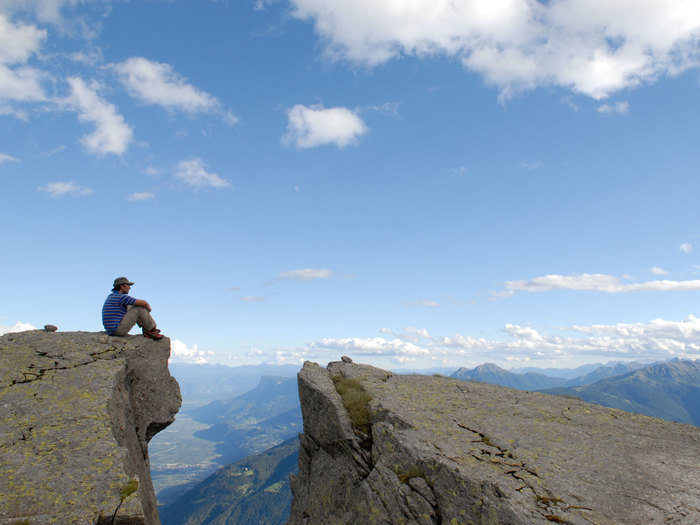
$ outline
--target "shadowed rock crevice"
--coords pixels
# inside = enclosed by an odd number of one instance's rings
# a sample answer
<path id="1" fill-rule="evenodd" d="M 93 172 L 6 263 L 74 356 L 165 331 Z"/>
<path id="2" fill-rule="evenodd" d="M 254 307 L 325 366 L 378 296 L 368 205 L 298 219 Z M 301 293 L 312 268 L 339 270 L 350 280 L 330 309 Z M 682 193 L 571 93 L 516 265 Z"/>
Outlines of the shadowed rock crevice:
<path id="1" fill-rule="evenodd" d="M 594 405 L 577 400 L 440 377 L 394 375 L 376 368 L 344 361 L 331 363 L 326 369 L 308 361 L 298 376 L 304 431 L 300 436 L 299 475 L 292 479 L 293 498 L 290 525 L 365 524 L 499 524 L 564 523 L 575 524 L 656 523 L 693 524 L 700 522 L 700 475 L 696 456 L 700 446 L 700 429 Z M 366 428 L 371 437 L 358 425 L 337 387 L 339 377 L 363 394 L 369 419 Z"/>
<path id="2" fill-rule="evenodd" d="M 0 479 L 0 525 L 14 525 L 19 521 L 33 525 L 110 523 L 115 512 L 114 524 L 159 524 L 156 501 L 151 482 L 148 458 L 148 443 L 155 433 L 171 424 L 181 402 L 179 386 L 168 370 L 169 340 L 154 341 L 138 336 L 123 338 L 110 337 L 103 333 L 29 331 L 0 337 L 0 468 L 4 474 Z"/>

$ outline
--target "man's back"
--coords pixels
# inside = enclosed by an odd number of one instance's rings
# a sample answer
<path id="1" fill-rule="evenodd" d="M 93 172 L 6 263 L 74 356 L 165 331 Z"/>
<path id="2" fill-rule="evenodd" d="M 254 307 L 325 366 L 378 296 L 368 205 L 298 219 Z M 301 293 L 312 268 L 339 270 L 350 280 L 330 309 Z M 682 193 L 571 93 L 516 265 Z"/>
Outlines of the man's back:
<path id="1" fill-rule="evenodd" d="M 126 294 L 114 290 L 106 299 L 102 311 L 102 321 L 106 332 L 110 335 L 112 335 L 119 325 L 127 310 L 127 306 L 135 304 L 136 299 Z"/>

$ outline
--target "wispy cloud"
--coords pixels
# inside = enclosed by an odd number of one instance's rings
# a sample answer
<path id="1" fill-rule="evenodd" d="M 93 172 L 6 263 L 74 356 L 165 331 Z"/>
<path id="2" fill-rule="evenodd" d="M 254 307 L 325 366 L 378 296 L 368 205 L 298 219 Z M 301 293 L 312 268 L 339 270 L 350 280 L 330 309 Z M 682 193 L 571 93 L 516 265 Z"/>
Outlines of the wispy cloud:
<path id="1" fill-rule="evenodd" d="M 402 334 L 398 335 L 399 339 L 412 342 L 417 344 L 420 343 L 424 343 L 427 341 L 434 341 L 434 338 L 430 335 L 426 329 L 417 328 L 415 327 L 409 326 L 404 328 Z"/>
<path id="2" fill-rule="evenodd" d="M 283 138 L 283 143 L 293 145 L 300 149 L 311 148 L 330 144 L 334 144 L 341 149 L 355 142 L 362 135 L 366 133 L 368 129 L 363 120 L 353 111 L 344 107 L 324 108 L 319 105 L 307 106 L 297 105 L 288 111 L 288 123 L 287 132 Z"/>
<path id="3" fill-rule="evenodd" d="M 71 93 L 64 103 L 78 112 L 78 117 L 81 122 L 88 122 L 95 126 L 94 132 L 81 138 L 81 142 L 89 152 L 101 156 L 107 154 L 121 155 L 126 151 L 133 138 L 133 132 L 118 112 L 115 106 L 100 97 L 95 86 L 89 86 L 80 78 L 72 77 L 67 79 L 70 86 Z"/>
<path id="4" fill-rule="evenodd" d="M 232 187 L 230 182 L 222 178 L 216 173 L 207 172 L 202 158 L 191 158 L 179 162 L 175 175 L 176 179 L 195 189 L 212 188 L 222 189 Z"/>
<path id="5" fill-rule="evenodd" d="M 528 170 L 534 170 L 539 168 L 542 167 L 542 163 L 539 161 L 530 161 L 524 160 L 519 163 L 519 167 Z"/>
<path id="6" fill-rule="evenodd" d="M 161 175 L 163 173 L 163 169 L 156 166 L 150 165 L 148 166 L 142 170 L 145 174 L 149 176 L 154 177 Z"/>
<path id="7" fill-rule="evenodd" d="M 127 196 L 127 201 L 132 202 L 151 200 L 155 198 L 154 194 L 150 192 L 137 192 L 131 194 Z"/>
<path id="8" fill-rule="evenodd" d="M 311 281 L 321 279 L 330 279 L 333 275 L 331 270 L 320 268 L 305 268 L 303 269 L 298 269 L 281 272 L 276 278 L 275 281 L 295 280 L 298 281 Z"/>
<path id="9" fill-rule="evenodd" d="M 423 307 L 436 308 L 440 306 L 440 305 L 437 301 L 425 299 L 421 300 L 405 301 L 403 306 L 410 307 Z"/>
<path id="10" fill-rule="evenodd" d="M 38 189 L 45 192 L 52 197 L 56 197 L 64 195 L 81 196 L 85 196 L 93 194 L 93 190 L 87 187 L 79 185 L 74 181 L 58 181 L 54 182 L 50 182 Z"/>
<path id="11" fill-rule="evenodd" d="M 692 253 L 693 248 L 691 243 L 684 243 L 680 245 L 679 250 L 680 252 L 685 253 Z"/>
<path id="12" fill-rule="evenodd" d="M 505 281 L 504 290 L 495 294 L 504 297 L 520 292 L 546 292 L 556 290 L 566 290 L 589 291 L 612 293 L 620 293 L 654 291 L 681 291 L 700 290 L 700 280 L 677 281 L 671 280 L 660 280 L 643 282 L 625 283 L 619 277 L 603 274 L 580 274 L 567 276 L 552 274 L 525 280 Z"/>
<path id="13" fill-rule="evenodd" d="M 653 274 L 658 275 L 667 275 L 670 273 L 669 272 L 659 267 L 652 267 L 650 270 Z"/>
<path id="14" fill-rule="evenodd" d="M 398 110 L 401 105 L 401 102 L 387 102 L 380 105 L 375 105 L 369 106 L 365 109 L 372 111 L 382 114 L 388 115 L 394 118 L 398 119 L 399 115 Z"/>
<path id="15" fill-rule="evenodd" d="M 9 155 L 2 153 L 0 153 L 0 164 L 2 164 L 6 162 L 19 162 L 19 159 Z"/>
<path id="16" fill-rule="evenodd" d="M 66 145 L 62 145 L 48 151 L 42 152 L 41 155 L 43 157 L 50 157 L 66 149 Z"/>
<path id="17" fill-rule="evenodd" d="M 623 115 L 629 113 L 629 103 L 626 101 L 620 101 L 622 102 L 610 103 L 611 104 L 606 103 L 599 106 L 597 110 L 599 113 L 611 115 Z"/>
<path id="18" fill-rule="evenodd" d="M 216 113 L 230 123 L 234 123 L 237 119 L 230 111 L 224 110 L 218 99 L 212 95 L 189 84 L 186 79 L 177 74 L 169 64 L 152 61 L 142 57 L 131 57 L 125 61 L 113 66 L 118 73 L 121 82 L 132 96 L 146 104 L 158 105 L 169 110 L 183 111 L 191 114 L 198 113 Z"/>
<path id="19" fill-rule="evenodd" d="M 239 300 L 249 302 L 256 302 L 265 301 L 268 297 L 267 295 L 261 296 L 247 295 L 249 296 L 244 296 L 239 298 Z"/>

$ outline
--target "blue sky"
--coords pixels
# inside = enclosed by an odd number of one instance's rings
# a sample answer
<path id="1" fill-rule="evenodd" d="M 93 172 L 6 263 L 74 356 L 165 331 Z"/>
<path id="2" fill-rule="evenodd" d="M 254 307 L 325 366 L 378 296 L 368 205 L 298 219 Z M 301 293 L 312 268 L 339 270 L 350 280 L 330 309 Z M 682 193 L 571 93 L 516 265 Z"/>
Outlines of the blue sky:
<path id="1" fill-rule="evenodd" d="M 334 360 L 343 354 L 379 366 L 472 366 L 488 360 L 504 366 L 567 366 L 617 359 L 699 358 L 700 354 L 700 211 L 697 197 L 700 193 L 700 4 L 693 0 L 427 1 L 386 0 L 192 1 L 0 0 L 0 216 L 3 222 L 1 333 L 56 323 L 62 330 L 101 331 L 100 308 L 114 278 L 123 275 L 136 282 L 131 295 L 148 300 L 161 330 L 173 339 L 173 359 L 230 364 Z"/>

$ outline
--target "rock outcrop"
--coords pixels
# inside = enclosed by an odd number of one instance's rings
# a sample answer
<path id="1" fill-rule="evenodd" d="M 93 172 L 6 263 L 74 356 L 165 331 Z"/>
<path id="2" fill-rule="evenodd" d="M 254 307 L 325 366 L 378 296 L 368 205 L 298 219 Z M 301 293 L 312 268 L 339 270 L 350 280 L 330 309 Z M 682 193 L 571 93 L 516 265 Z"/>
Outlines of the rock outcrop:
<path id="1" fill-rule="evenodd" d="M 151 481 L 147 445 L 155 434 L 172 423 L 181 403 L 179 386 L 168 370 L 170 340 L 152 341 L 141 336 L 111 337 L 103 333 L 31 331 L 0 336 L 0 525 L 93 524 L 110 524 L 116 510 L 115 524 L 159 524 L 157 505 Z"/>
<path id="2" fill-rule="evenodd" d="M 361 364 L 334 361 L 326 369 L 307 361 L 299 375 L 299 388 L 304 425 L 300 448 L 299 475 L 292 479 L 293 498 L 290 525 L 377 524 L 595 524 L 700 523 L 700 428 L 584 403 L 580 400 L 434 376 L 402 376 Z"/>

